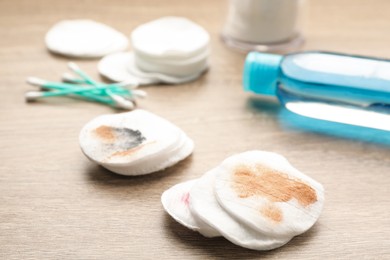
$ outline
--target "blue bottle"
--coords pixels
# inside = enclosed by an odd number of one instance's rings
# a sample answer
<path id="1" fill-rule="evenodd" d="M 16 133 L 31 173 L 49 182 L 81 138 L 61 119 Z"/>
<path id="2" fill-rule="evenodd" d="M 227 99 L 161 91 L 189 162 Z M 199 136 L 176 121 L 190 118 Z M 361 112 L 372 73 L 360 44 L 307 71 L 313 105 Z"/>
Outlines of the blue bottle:
<path id="1" fill-rule="evenodd" d="M 284 56 L 273 54 L 253 52 L 249 53 L 245 62 L 243 78 L 244 90 L 258 94 L 276 96 L 283 105 L 290 111 L 308 117 L 341 123 L 390 131 L 390 60 L 360 56 L 356 56 L 327 52 L 307 51 Z"/>

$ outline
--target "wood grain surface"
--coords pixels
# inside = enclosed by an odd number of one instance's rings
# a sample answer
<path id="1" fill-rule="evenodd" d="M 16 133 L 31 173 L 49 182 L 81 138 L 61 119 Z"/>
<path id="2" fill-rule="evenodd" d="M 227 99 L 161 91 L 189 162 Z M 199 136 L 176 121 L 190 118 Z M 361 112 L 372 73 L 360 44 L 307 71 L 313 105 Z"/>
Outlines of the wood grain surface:
<path id="1" fill-rule="evenodd" d="M 225 19 L 227 2 L 212 0 L 175 0 L 99 1 L 0 0 L 0 259 L 390 259 L 390 148 L 389 133 L 374 133 L 352 128 L 346 137 L 337 136 L 332 127 L 310 122 L 308 128 L 295 124 L 300 120 L 290 116 L 273 101 L 259 99 L 243 92 L 241 82 L 244 54 L 231 51 L 220 42 L 219 35 Z M 152 175 L 140 177 L 124 177 L 111 173 L 89 161 L 82 155 L 78 145 L 78 133 L 83 125 L 97 115 L 118 112 L 102 105 L 61 98 L 55 98 L 32 104 L 24 103 L 24 92 L 32 88 L 25 83 L 26 76 L 37 76 L 56 81 L 66 69 L 67 58 L 52 55 L 45 49 L 44 36 L 51 25 L 62 19 L 89 18 L 108 24 L 128 35 L 137 25 L 165 15 L 176 15 L 188 17 L 206 28 L 212 36 L 212 53 L 209 72 L 195 82 L 176 86 L 152 86 L 143 88 L 149 93 L 148 99 L 138 103 L 140 107 L 163 116 L 179 126 L 195 141 L 196 149 L 192 156 L 175 166 Z M 252 149 L 275 151 L 286 156 L 292 164 L 324 185 L 326 189 L 326 206 L 317 224 L 306 233 L 295 238 L 284 247 L 268 252 L 259 252 L 237 247 L 223 238 L 209 239 L 188 230 L 174 221 L 163 211 L 160 201 L 161 193 L 176 183 L 198 177 L 230 155 Z M 390 58 L 390 0 L 311 0 L 309 11 L 305 49 L 329 50 Z M 78 65 L 97 78 L 96 60 L 77 60 Z"/>

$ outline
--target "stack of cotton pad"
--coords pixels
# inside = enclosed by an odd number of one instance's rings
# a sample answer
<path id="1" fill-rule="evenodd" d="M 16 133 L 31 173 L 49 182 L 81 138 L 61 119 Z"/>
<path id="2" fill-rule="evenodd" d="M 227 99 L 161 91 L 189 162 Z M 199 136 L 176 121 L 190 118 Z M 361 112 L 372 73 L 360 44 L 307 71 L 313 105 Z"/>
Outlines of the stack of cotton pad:
<path id="1" fill-rule="evenodd" d="M 125 50 L 128 45 L 128 39 L 121 33 L 106 25 L 90 20 L 64 20 L 54 25 L 46 34 L 45 40 L 47 48 L 52 52 L 67 56 L 83 58 L 88 58 L 101 57 L 111 53 Z"/>
<path id="2" fill-rule="evenodd" d="M 124 175 L 140 175 L 147 174 L 164 169 L 173 165 L 182 160 L 191 154 L 194 146 L 192 140 L 180 129 L 168 121 L 149 112 L 142 110 L 135 110 L 130 112 L 112 115 L 106 115 L 100 116 L 87 123 L 81 131 L 79 138 L 80 146 L 84 154 L 91 160 L 116 173 Z"/>
<path id="3" fill-rule="evenodd" d="M 103 75 L 115 81 L 122 81 L 127 80 L 127 77 L 136 77 L 140 79 L 140 84 L 150 84 L 162 82 L 164 83 L 177 84 L 190 81 L 199 77 L 208 68 L 209 44 L 210 38 L 208 33 L 201 27 L 188 19 L 179 17 L 164 17 L 144 24 L 136 28 L 131 35 L 131 40 L 133 48 L 133 52 L 119 53 L 107 56 L 101 60 L 98 66 L 99 72 Z"/>
<path id="4" fill-rule="evenodd" d="M 162 196 L 162 203 L 165 209 L 172 217 L 185 226 L 206 236 L 215 236 L 219 234 L 235 244 L 247 248 L 257 250 L 270 250 L 284 245 L 294 237 L 307 231 L 317 220 L 322 210 L 324 202 L 324 190 L 322 185 L 297 170 L 283 157 L 275 153 L 259 151 L 250 151 L 229 157 L 217 167 L 211 170 L 199 179 L 179 184 L 165 191 Z"/>

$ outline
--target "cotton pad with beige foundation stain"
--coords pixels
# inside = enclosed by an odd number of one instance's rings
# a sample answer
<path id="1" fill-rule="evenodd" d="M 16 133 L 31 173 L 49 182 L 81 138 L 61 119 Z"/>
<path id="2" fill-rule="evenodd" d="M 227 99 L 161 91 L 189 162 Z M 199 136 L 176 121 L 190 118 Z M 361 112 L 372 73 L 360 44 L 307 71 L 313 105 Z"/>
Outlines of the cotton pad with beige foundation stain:
<path id="1" fill-rule="evenodd" d="M 324 190 L 322 185 L 292 167 L 284 157 L 275 153 L 260 151 L 250 151 L 229 157 L 218 166 L 193 182 L 188 198 L 190 212 L 195 219 L 199 219 L 213 228 L 228 240 L 237 245 L 254 250 L 271 250 L 282 246 L 287 243 L 295 236 L 305 232 L 316 222 L 321 212 L 324 201 Z"/>
<path id="2" fill-rule="evenodd" d="M 80 146 L 84 154 L 91 160 L 113 172 L 124 175 L 143 175 L 162 170 L 169 167 L 186 158 L 192 153 L 194 146 L 193 141 L 179 128 L 165 119 L 144 110 L 139 109 L 130 112 L 111 115 L 103 115 L 96 118 L 86 124 L 81 131 L 79 137 Z"/>
<path id="3" fill-rule="evenodd" d="M 236 219 L 221 207 L 214 194 L 215 177 L 220 170 L 218 167 L 203 175 L 193 186 L 189 194 L 190 209 L 193 215 L 197 217 L 215 229 L 228 240 L 237 245 L 254 250 L 269 250 L 277 248 L 285 244 L 290 241 L 291 237 L 279 238 L 264 234 L 255 230 Z"/>
<path id="4" fill-rule="evenodd" d="M 283 238 L 296 236 L 305 232 L 317 221 L 322 210 L 324 202 L 324 190 L 322 185 L 296 169 L 283 157 L 275 153 L 259 151 L 250 151 L 229 157 L 219 166 L 219 170 L 215 180 L 215 194 L 221 206 L 228 212 L 238 220 L 249 226 L 253 229 L 264 234 Z"/>
<path id="5" fill-rule="evenodd" d="M 191 180 L 175 185 L 164 192 L 161 197 L 161 201 L 164 208 L 167 213 L 178 222 L 186 227 L 190 229 L 198 232 L 206 237 L 215 237 L 220 236 L 220 233 L 202 220 L 192 214 L 189 208 L 190 193 L 189 193 L 194 184 L 198 180 Z"/>

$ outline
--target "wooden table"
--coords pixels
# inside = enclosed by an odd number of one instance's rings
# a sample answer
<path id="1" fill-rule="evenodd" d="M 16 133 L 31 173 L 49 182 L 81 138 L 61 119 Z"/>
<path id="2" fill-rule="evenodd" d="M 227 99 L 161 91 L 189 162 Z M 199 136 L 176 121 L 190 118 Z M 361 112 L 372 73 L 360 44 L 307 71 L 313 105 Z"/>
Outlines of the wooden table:
<path id="1" fill-rule="evenodd" d="M 262 101 L 242 91 L 241 77 L 244 55 L 227 49 L 219 39 L 226 12 L 226 1 L 186 0 L 91 1 L 1 0 L 0 5 L 0 146 L 0 259 L 202 259 L 206 258 L 247 259 L 390 259 L 390 146 L 324 134 L 299 128 L 284 120 L 284 113 L 276 103 Z M 90 18 L 108 24 L 129 35 L 134 26 L 165 15 L 176 15 L 188 17 L 206 28 L 212 36 L 211 68 L 208 73 L 195 82 L 177 86 L 158 86 L 144 87 L 150 96 L 138 105 L 170 120 L 186 131 L 196 144 L 196 150 L 190 158 L 162 172 L 142 177 L 124 177 L 111 173 L 89 161 L 82 155 L 78 145 L 78 133 L 83 125 L 97 115 L 117 112 L 110 108 L 97 104 L 59 98 L 32 104 L 24 103 L 24 92 L 32 88 L 25 83 L 26 77 L 32 75 L 57 81 L 65 70 L 68 59 L 52 55 L 45 48 L 43 37 L 50 26 L 61 19 Z M 299 169 L 321 182 L 326 188 L 326 205 L 318 223 L 308 232 L 295 238 L 284 247 L 268 252 L 257 252 L 238 247 L 221 238 L 209 239 L 188 230 L 174 221 L 163 211 L 160 201 L 161 193 L 176 183 L 198 177 L 230 155 L 252 149 L 270 150 L 283 154 Z M 311 0 L 306 49 L 318 49 L 339 51 L 390 58 L 390 1 L 386 0 Z M 97 78 L 96 60 L 77 60 L 78 65 Z M 379 137 L 379 141 L 389 138 L 388 134 Z"/>

